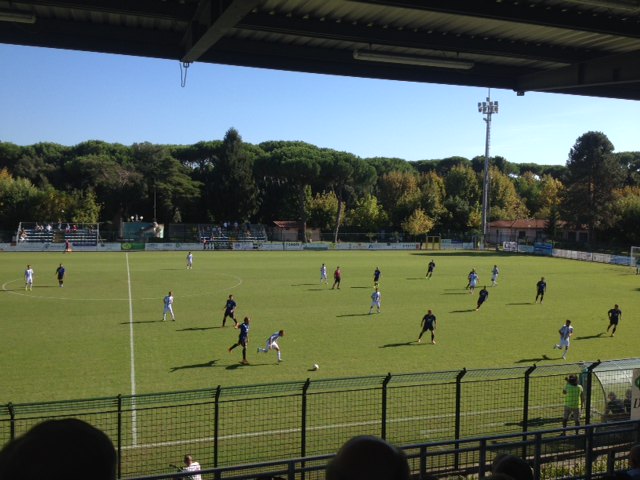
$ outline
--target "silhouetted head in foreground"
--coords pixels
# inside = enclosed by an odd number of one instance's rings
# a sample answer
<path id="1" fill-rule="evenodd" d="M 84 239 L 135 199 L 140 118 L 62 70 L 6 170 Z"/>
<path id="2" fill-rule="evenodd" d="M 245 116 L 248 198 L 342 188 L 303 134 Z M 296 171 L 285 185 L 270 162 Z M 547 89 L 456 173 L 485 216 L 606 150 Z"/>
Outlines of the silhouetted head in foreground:
<path id="1" fill-rule="evenodd" d="M 327 464 L 326 480 L 409 480 L 409 466 L 405 454 L 398 448 L 379 438 L 372 436 L 356 436 L 347 441 L 339 450 L 336 456 Z"/>
<path id="2" fill-rule="evenodd" d="M 492 474 L 504 474 L 516 480 L 534 480 L 533 471 L 526 461 L 519 457 L 509 454 L 503 454 L 497 456 L 494 460 L 492 466 Z"/>
<path id="3" fill-rule="evenodd" d="M 96 480 L 114 480 L 116 476 L 116 455 L 112 442 L 102 431 L 78 419 L 47 420 L 37 425 L 23 435 L 8 443 L 0 452 L 0 479 L 23 480 L 85 480 L 89 478 Z"/>

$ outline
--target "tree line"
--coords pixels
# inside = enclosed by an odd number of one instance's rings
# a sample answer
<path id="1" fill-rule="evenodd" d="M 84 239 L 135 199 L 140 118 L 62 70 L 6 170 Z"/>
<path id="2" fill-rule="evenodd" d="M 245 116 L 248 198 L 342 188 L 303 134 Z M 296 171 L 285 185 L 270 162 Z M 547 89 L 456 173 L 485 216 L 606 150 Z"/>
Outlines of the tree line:
<path id="1" fill-rule="evenodd" d="M 402 230 L 409 234 L 475 232 L 480 230 L 484 157 L 407 161 L 397 158 L 366 158 L 297 141 L 270 141 L 255 145 L 243 142 L 239 133 L 232 127 L 221 141 L 205 141 L 190 145 L 159 145 L 139 142 L 130 146 L 90 140 L 71 147 L 47 142 L 26 146 L 0 141 L 0 224 L 4 230 L 14 229 L 20 221 L 100 222 L 115 229 L 121 220 L 137 214 L 162 223 L 218 223 L 238 221 L 269 224 L 274 220 L 297 220 L 337 235 L 341 229 L 366 232 Z M 626 244 L 640 241 L 640 152 L 615 153 L 610 140 L 601 132 L 586 132 L 571 146 L 566 165 L 516 164 L 498 156 L 490 158 L 490 220 L 546 219 L 551 237 L 561 221 L 590 230 L 591 238 Z"/>

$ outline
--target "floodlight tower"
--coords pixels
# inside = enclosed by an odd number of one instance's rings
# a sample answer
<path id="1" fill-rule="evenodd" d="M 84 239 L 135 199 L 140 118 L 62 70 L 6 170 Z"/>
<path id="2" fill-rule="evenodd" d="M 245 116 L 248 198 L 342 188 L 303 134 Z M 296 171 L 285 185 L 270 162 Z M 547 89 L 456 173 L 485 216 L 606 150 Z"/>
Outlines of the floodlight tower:
<path id="1" fill-rule="evenodd" d="M 478 102 L 478 111 L 486 116 L 482 119 L 486 122 L 486 134 L 485 143 L 484 166 L 483 192 L 482 215 L 482 244 L 484 248 L 485 239 L 488 234 L 489 191 L 490 184 L 489 167 L 490 137 L 491 129 L 491 123 L 492 115 L 498 113 L 499 109 L 498 102 L 490 100 L 490 88 L 485 102 Z"/>

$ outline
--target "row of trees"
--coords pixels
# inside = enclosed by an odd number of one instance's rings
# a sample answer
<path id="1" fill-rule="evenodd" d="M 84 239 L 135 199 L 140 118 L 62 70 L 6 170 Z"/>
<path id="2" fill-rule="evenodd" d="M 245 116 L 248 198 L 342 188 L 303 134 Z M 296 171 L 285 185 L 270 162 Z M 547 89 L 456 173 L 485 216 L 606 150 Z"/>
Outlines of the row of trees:
<path id="1" fill-rule="evenodd" d="M 395 158 L 360 158 L 350 153 L 324 149 L 302 142 L 271 141 L 256 145 L 244 143 L 236 129 L 230 129 L 222 140 L 183 146 L 142 143 L 128 146 L 91 140 L 71 147 L 46 142 L 24 147 L 0 142 L 0 226 L 12 230 L 20 220 L 78 222 L 102 222 L 113 225 L 136 213 L 163 223 L 245 221 L 267 223 L 279 219 L 295 219 L 325 230 L 353 229 L 370 232 L 399 229 L 415 235 L 430 232 L 467 232 L 480 229 L 483 157 L 468 159 L 461 157 L 411 162 Z M 554 225 L 560 220 L 589 227 L 591 233 L 619 241 L 638 243 L 640 214 L 640 152 L 614 153 L 613 145 L 602 132 L 588 132 L 578 138 L 564 167 L 511 163 L 501 157 L 491 158 L 490 219 L 544 218 Z"/>

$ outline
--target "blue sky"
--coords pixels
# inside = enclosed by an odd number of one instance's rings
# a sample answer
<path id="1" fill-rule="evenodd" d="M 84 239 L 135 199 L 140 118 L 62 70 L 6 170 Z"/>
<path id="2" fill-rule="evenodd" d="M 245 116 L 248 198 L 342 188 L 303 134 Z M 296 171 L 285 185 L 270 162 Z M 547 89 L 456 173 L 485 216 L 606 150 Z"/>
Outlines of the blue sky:
<path id="1" fill-rule="evenodd" d="M 204 140 L 220 140 L 231 126 L 238 130 L 244 141 L 256 144 L 268 140 L 301 140 L 318 146 L 351 152 L 361 157 L 384 156 L 409 160 L 436 159 L 457 155 L 469 158 L 484 154 L 485 124 L 476 104 L 487 96 L 487 89 L 364 79 L 195 63 L 189 68 L 185 88 L 180 87 L 180 62 L 174 61 L 7 45 L 0 45 L 0 106 L 0 140 L 25 145 L 46 141 L 72 145 L 92 139 L 129 144 L 143 141 L 171 144 L 191 144 Z M 502 156 L 515 163 L 565 164 L 568 153 L 578 137 L 589 130 L 606 133 L 617 151 L 640 151 L 640 102 L 551 94 L 527 93 L 521 98 L 511 91 L 493 89 L 490 97 L 500 103 L 500 112 L 493 117 L 490 154 Z"/>

